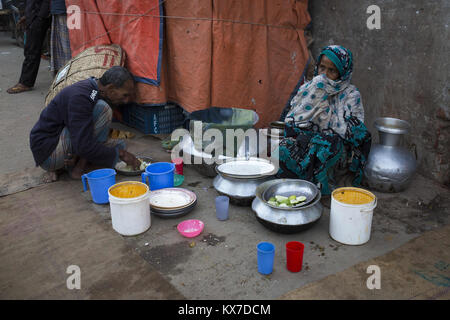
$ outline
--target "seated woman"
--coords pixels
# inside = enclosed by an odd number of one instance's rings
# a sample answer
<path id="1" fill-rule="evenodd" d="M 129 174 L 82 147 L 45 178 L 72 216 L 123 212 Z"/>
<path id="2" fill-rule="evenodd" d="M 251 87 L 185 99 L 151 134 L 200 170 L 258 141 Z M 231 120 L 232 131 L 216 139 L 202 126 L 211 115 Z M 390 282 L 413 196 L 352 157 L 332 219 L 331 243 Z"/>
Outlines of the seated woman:
<path id="1" fill-rule="evenodd" d="M 364 112 L 360 93 L 356 87 L 350 83 L 353 67 L 352 53 L 348 49 L 335 45 L 324 47 L 318 57 L 313 79 L 302 85 L 291 102 L 291 107 L 284 120 L 287 128 L 285 138 L 280 143 L 279 155 L 280 159 L 280 177 L 301 178 L 321 183 L 322 193 L 329 194 L 328 180 L 334 172 L 348 169 L 349 160 L 353 161 L 349 169 L 357 174 L 354 184 L 358 185 L 362 177 L 362 168 L 370 150 L 370 135 L 363 123 L 364 119 Z"/>
<path id="2" fill-rule="evenodd" d="M 326 129 L 331 128 L 344 139 L 347 126 L 345 118 L 351 114 L 364 123 L 364 111 L 359 90 L 355 86 L 350 83 L 353 67 L 352 53 L 347 49 L 340 46 L 333 45 L 324 48 L 319 55 L 313 79 L 301 86 L 297 94 L 291 101 L 291 108 L 287 115 L 286 120 L 292 119 L 295 121 L 303 122 L 311 121 L 316 124 L 322 129 Z"/>

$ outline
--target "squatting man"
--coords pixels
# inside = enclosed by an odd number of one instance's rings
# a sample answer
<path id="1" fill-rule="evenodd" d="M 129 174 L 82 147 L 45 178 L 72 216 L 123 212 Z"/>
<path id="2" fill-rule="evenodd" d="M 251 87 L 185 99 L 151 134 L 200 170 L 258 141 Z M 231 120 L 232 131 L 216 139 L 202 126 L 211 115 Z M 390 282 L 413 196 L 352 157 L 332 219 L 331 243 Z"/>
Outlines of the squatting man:
<path id="1" fill-rule="evenodd" d="M 99 79 L 93 77 L 80 81 L 65 88 L 58 93 L 41 113 L 39 119 L 32 129 L 30 135 L 30 145 L 36 165 L 41 166 L 44 170 L 55 173 L 66 169 L 72 179 L 80 179 L 88 166 L 114 168 L 119 159 L 123 161 L 134 168 L 138 168 L 141 163 L 135 156 L 125 150 L 125 144 L 123 140 L 108 139 L 113 112 L 112 108 L 128 104 L 134 99 L 135 83 L 133 75 L 123 67 L 115 66 L 106 71 Z"/>

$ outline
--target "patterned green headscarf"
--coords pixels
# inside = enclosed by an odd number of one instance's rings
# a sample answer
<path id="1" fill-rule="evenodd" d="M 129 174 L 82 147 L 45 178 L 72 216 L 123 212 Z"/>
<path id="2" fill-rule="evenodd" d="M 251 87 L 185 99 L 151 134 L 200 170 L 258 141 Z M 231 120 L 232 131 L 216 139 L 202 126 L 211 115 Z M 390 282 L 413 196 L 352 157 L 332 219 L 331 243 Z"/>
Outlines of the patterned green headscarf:
<path id="1" fill-rule="evenodd" d="M 337 81 L 341 80 L 344 81 L 350 80 L 352 74 L 353 68 L 353 62 L 352 55 L 351 51 L 341 46 L 335 45 L 329 45 L 331 46 L 324 47 L 317 58 L 317 62 L 314 73 L 314 77 L 318 75 L 318 67 L 320 63 L 321 58 L 322 54 L 326 56 L 334 63 L 338 70 L 340 75 L 339 79 Z"/>

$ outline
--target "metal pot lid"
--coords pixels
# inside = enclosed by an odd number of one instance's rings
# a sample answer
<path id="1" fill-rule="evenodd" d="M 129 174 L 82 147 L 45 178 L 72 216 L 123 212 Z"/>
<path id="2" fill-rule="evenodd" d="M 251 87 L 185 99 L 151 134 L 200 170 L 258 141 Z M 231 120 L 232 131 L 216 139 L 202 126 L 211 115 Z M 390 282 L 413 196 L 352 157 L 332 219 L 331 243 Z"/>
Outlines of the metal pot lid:
<path id="1" fill-rule="evenodd" d="M 249 179 L 260 178 L 269 176 L 274 175 L 278 172 L 278 168 L 274 164 L 269 161 L 265 159 L 257 158 L 250 158 L 247 160 L 243 158 L 236 158 L 238 159 L 229 160 L 217 166 L 216 169 L 219 174 L 225 177 L 235 178 L 240 179 Z"/>

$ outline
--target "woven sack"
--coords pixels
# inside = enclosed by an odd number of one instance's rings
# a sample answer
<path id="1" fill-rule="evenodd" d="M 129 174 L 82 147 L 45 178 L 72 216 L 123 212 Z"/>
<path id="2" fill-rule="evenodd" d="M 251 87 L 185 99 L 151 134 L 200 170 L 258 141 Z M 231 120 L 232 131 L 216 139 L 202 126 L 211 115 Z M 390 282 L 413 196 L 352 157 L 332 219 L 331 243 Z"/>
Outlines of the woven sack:
<path id="1" fill-rule="evenodd" d="M 65 64 L 56 75 L 50 88 L 45 100 L 45 106 L 64 88 L 79 81 L 92 77 L 100 78 L 106 70 L 114 66 L 124 66 L 126 57 L 125 51 L 117 44 L 110 45 L 100 45 L 91 47 L 78 54 L 78 55 Z"/>

